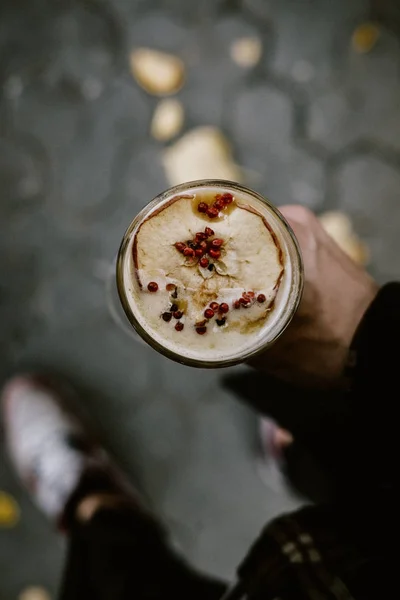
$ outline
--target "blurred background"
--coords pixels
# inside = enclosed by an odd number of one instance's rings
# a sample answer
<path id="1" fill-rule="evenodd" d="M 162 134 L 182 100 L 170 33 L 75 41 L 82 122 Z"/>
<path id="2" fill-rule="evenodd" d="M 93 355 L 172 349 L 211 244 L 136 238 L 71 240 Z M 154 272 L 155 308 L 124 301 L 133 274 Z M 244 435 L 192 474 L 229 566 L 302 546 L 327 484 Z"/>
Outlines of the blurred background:
<path id="1" fill-rule="evenodd" d="M 323 215 L 324 223 L 356 260 L 366 263 L 380 282 L 398 277 L 400 210 L 400 9 L 396 0 L 202 0 L 1 0 L 0 15 L 0 383 L 19 368 L 37 366 L 61 373 L 82 389 L 81 403 L 107 446 L 134 480 L 145 490 L 156 510 L 162 515 L 186 556 L 198 566 L 232 579 L 235 567 L 264 523 L 274 515 L 305 502 L 284 483 L 272 465 L 260 477 L 257 420 L 251 411 L 237 402 L 221 384 L 221 372 L 203 372 L 177 365 L 136 343 L 117 327 L 110 314 L 106 285 L 122 235 L 132 218 L 151 198 L 171 184 L 199 177 L 221 177 L 239 180 L 269 197 L 275 204 L 300 203 Z M 30 502 L 13 475 L 0 441 L 0 600 L 55 598 L 66 545 Z"/>

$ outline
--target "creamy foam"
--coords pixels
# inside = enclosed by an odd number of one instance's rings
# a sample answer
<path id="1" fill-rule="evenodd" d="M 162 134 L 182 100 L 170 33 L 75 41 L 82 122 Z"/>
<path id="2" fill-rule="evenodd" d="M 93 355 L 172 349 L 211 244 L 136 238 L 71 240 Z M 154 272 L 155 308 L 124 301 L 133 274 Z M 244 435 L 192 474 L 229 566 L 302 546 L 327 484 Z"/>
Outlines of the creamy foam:
<path id="1" fill-rule="evenodd" d="M 136 320 L 150 338 L 163 348 L 190 361 L 211 362 L 231 361 L 268 344 L 279 334 L 288 312 L 293 304 L 293 284 L 296 277 L 291 258 L 295 246 L 285 226 L 272 208 L 243 189 L 234 191 L 228 186 L 207 187 L 196 186 L 174 195 L 166 196 L 147 211 L 143 220 L 137 220 L 131 234 L 122 265 L 125 298 Z M 207 226 L 214 231 L 204 242 L 208 245 L 204 255 L 213 265 L 213 271 L 199 266 L 199 257 L 187 257 L 174 246 L 177 242 L 189 247 L 187 242 L 195 239 L 195 234 L 206 231 Z M 235 200 L 220 210 L 218 218 L 212 219 L 197 209 L 200 201 L 211 206 L 217 195 L 232 192 Z M 223 313 L 218 310 L 213 318 L 204 318 L 204 312 L 212 302 L 228 304 L 229 312 Z M 221 256 L 215 259 L 210 256 L 210 243 L 216 239 L 222 240 Z M 249 291 L 255 297 L 248 299 L 248 307 L 234 308 L 240 298 Z M 165 321 L 163 315 L 170 313 L 172 304 L 177 304 L 182 317 L 177 319 L 172 315 Z M 148 285 L 155 282 L 158 287 L 157 292 L 149 292 Z M 177 331 L 175 327 L 179 320 L 184 329 Z M 206 331 L 202 336 L 196 331 L 205 326 Z M 266 301 L 258 302 L 257 297 L 263 297 Z"/>

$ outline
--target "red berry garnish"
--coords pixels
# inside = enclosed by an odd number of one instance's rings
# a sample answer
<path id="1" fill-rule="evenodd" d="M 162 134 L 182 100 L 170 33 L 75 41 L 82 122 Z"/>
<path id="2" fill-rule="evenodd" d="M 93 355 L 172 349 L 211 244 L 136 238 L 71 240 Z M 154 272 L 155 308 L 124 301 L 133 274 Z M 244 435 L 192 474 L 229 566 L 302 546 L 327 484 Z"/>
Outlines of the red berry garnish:
<path id="1" fill-rule="evenodd" d="M 207 238 L 207 234 L 203 232 L 197 232 L 195 236 L 195 240 L 196 242 L 200 242 L 206 239 Z"/>
<path id="2" fill-rule="evenodd" d="M 263 294 L 259 294 L 257 297 L 257 301 L 260 303 L 264 303 L 266 300 L 266 296 Z"/>
<path id="3" fill-rule="evenodd" d="M 199 248 L 195 250 L 195 256 L 200 257 L 202 257 L 205 251 L 201 248 Z"/>
<path id="4" fill-rule="evenodd" d="M 210 247 L 209 254 L 212 258 L 216 259 L 220 258 L 221 254 L 220 250 L 215 249 Z"/>
<path id="5" fill-rule="evenodd" d="M 206 213 L 208 209 L 208 205 L 204 202 L 200 202 L 197 209 L 199 213 Z"/>
<path id="6" fill-rule="evenodd" d="M 215 312 L 217 312 L 219 309 L 220 308 L 218 303 L 216 302 L 211 302 L 210 304 L 210 308 Z"/>
<path id="7" fill-rule="evenodd" d="M 215 239 L 211 241 L 211 246 L 215 248 L 220 248 L 223 244 L 223 240 L 218 238 L 215 238 Z"/>
<path id="8" fill-rule="evenodd" d="M 173 317 L 178 320 L 182 318 L 183 314 L 183 312 L 178 310 L 178 311 L 173 312 Z"/>
<path id="9" fill-rule="evenodd" d="M 173 315 L 169 312 L 164 312 L 162 315 L 162 317 L 165 322 L 169 322 L 171 320 L 172 316 Z"/>
<path id="10" fill-rule="evenodd" d="M 175 247 L 179 252 L 183 253 L 187 245 L 182 242 L 177 242 L 176 244 L 175 242 Z"/>
<path id="11" fill-rule="evenodd" d="M 175 325 L 175 330 L 178 331 L 182 331 L 184 327 L 184 324 L 181 322 L 177 322 Z"/>
<path id="12" fill-rule="evenodd" d="M 204 257 L 200 259 L 199 263 L 202 268 L 207 268 L 209 264 L 209 260 L 205 257 Z"/>
<path id="13" fill-rule="evenodd" d="M 158 290 L 158 284 L 155 282 L 150 282 L 147 287 L 148 291 L 151 292 L 157 292 Z"/>
<path id="14" fill-rule="evenodd" d="M 174 291 L 176 288 L 175 284 L 174 284 L 171 283 L 166 285 L 166 290 L 169 291 Z"/>
<path id="15" fill-rule="evenodd" d="M 179 308 L 177 304 L 173 303 L 175 304 L 172 304 L 170 308 L 170 312 L 173 313 L 179 309 L 177 308 Z"/>
<path id="16" fill-rule="evenodd" d="M 205 326 L 200 326 L 202 327 L 196 327 L 196 332 L 200 335 L 204 335 L 206 333 L 207 329 Z"/>
<path id="17" fill-rule="evenodd" d="M 210 218 L 214 218 L 218 217 L 219 212 L 217 208 L 213 207 L 209 207 L 207 211 L 207 216 Z"/>
<path id="18" fill-rule="evenodd" d="M 218 199 L 213 203 L 213 207 L 217 209 L 219 212 L 224 206 L 224 201 L 222 199 Z"/>
<path id="19" fill-rule="evenodd" d="M 214 316 L 214 311 L 210 308 L 209 308 L 204 311 L 204 315 L 206 318 L 207 319 L 212 319 Z"/>
<path id="20" fill-rule="evenodd" d="M 201 241 L 199 245 L 199 246 L 203 251 L 204 249 L 204 253 L 207 250 L 208 246 L 206 241 Z"/>
<path id="21" fill-rule="evenodd" d="M 222 195 L 222 199 L 226 205 L 230 204 L 233 200 L 233 195 L 230 193 L 225 193 Z"/>
<path id="22" fill-rule="evenodd" d="M 195 251 L 191 248 L 186 247 L 183 252 L 184 256 L 190 257 L 194 257 L 195 255 Z"/>
<path id="23" fill-rule="evenodd" d="M 229 310 L 229 305 L 226 303 L 221 303 L 219 308 L 220 312 L 225 313 L 227 313 Z"/>
<path id="24" fill-rule="evenodd" d="M 239 300 L 236 300 L 235 302 L 234 300 L 233 307 L 236 309 L 240 309 L 241 303 Z"/>
<path id="25" fill-rule="evenodd" d="M 214 232 L 211 228 L 207 227 L 205 229 L 205 233 L 207 237 L 209 237 L 213 235 L 214 235 Z"/>
<path id="26" fill-rule="evenodd" d="M 246 302 L 247 303 L 252 303 L 254 299 L 255 294 L 252 292 L 244 292 L 242 296 L 243 296 L 243 298 Z"/>

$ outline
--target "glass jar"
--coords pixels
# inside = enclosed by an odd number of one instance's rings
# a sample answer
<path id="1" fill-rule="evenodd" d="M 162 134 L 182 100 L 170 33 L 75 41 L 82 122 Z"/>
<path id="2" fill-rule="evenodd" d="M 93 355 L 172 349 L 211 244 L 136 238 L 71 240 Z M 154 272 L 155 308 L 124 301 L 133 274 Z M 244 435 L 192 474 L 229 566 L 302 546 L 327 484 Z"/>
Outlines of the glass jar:
<path id="1" fill-rule="evenodd" d="M 116 274 L 117 289 L 125 315 L 136 332 L 153 348 L 168 357 L 183 364 L 205 368 L 225 367 L 244 362 L 263 352 L 274 343 L 288 326 L 296 311 L 301 298 L 303 286 L 303 265 L 300 250 L 292 229 L 278 210 L 271 203 L 256 192 L 235 182 L 220 180 L 202 180 L 182 184 L 168 189 L 160 194 L 145 206 L 129 225 L 122 240 L 117 259 Z M 191 351 L 183 345 L 179 347 L 180 338 L 172 343 L 158 334 L 156 330 L 148 325 L 135 298 L 139 292 L 134 276 L 133 243 L 141 225 L 152 217 L 159 214 L 168 205 L 180 198 L 187 198 L 196 202 L 196 198 L 206 193 L 220 194 L 229 193 L 234 196 L 236 204 L 261 216 L 277 246 L 283 266 L 282 277 L 271 312 L 261 330 L 243 340 L 243 344 L 239 343 L 234 350 L 230 349 L 213 356 Z M 213 222 L 209 222 L 210 227 L 214 227 Z"/>

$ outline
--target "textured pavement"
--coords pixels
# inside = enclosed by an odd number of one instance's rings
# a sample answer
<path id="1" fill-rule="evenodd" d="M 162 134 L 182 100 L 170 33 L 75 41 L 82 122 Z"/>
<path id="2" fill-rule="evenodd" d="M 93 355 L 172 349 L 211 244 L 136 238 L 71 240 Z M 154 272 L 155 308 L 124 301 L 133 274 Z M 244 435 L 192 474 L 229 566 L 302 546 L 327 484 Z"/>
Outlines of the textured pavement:
<path id="1" fill-rule="evenodd" d="M 339 209 L 351 214 L 358 234 L 368 243 L 372 256 L 371 269 L 381 282 L 398 276 L 400 205 L 400 55 L 395 30 L 383 27 L 377 44 L 368 54 L 355 53 L 350 40 L 355 27 L 370 18 L 367 0 L 308 1 L 254 0 L 187 2 L 172 0 L 146 2 L 142 0 L 71 0 L 67 2 L 3 0 L 0 9 L 0 318 L 0 383 L 17 368 L 39 366 L 61 373 L 86 390 L 81 400 L 108 448 L 146 492 L 156 510 L 162 514 L 186 556 L 196 564 L 228 578 L 265 520 L 299 503 L 272 475 L 265 487 L 256 468 L 257 431 L 255 417 L 220 387 L 221 373 L 199 371 L 176 365 L 134 341 L 117 328 L 110 315 L 105 284 L 124 230 L 141 206 L 168 185 L 161 166 L 162 145 L 149 138 L 149 125 L 157 100 L 138 88 L 129 71 L 128 51 L 142 45 L 175 53 L 184 59 L 188 78 L 178 96 L 186 107 L 185 129 L 210 124 L 221 128 L 233 145 L 236 162 L 245 168 L 246 182 L 279 205 L 289 202 L 302 203 L 317 211 Z M 0 488 L 16 496 L 23 512 L 18 526 L 10 530 L 0 529 L 0 600 L 13 600 L 26 585 L 41 585 L 56 594 L 65 547 L 17 484 L 1 448 L 0 459 Z M 263 40 L 263 56 L 254 69 L 242 69 L 230 59 L 229 46 L 234 39 L 256 35 Z"/>

